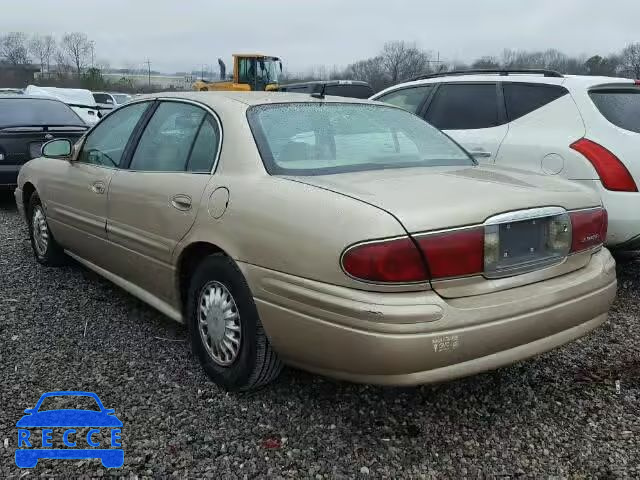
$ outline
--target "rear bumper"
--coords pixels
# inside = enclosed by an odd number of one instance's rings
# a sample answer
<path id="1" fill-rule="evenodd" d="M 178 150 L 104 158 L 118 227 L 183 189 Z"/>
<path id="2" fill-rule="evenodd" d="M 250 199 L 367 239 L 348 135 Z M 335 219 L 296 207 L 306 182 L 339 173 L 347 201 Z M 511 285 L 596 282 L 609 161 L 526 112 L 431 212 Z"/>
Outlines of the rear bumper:
<path id="1" fill-rule="evenodd" d="M 431 291 L 396 294 L 362 292 L 300 279 L 246 265 L 241 265 L 252 289 L 263 325 L 276 351 L 286 363 L 325 375 L 352 381 L 381 384 L 410 385 L 448 380 L 504 366 L 549 350 L 582 336 L 604 322 L 616 291 L 615 263 L 608 250 L 602 249 L 584 269 L 539 283 L 479 296 L 446 300 Z"/>
<path id="2" fill-rule="evenodd" d="M 4 189 L 14 187 L 17 183 L 18 174 L 22 165 L 0 165 L 0 188 Z"/>

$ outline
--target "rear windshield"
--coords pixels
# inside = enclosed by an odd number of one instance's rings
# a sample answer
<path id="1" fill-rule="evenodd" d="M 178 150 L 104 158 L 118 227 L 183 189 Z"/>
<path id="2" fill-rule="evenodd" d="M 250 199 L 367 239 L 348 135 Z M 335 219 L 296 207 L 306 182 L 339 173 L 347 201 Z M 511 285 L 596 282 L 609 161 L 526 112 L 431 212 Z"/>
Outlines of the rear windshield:
<path id="1" fill-rule="evenodd" d="M 640 89 L 620 89 L 616 90 L 599 90 L 590 92 L 590 97 L 598 109 L 608 121 L 621 128 L 630 131 L 640 133 Z"/>
<path id="2" fill-rule="evenodd" d="M 267 171 L 275 175 L 319 175 L 372 170 L 417 167 L 463 165 L 474 165 L 473 161 L 465 151 L 441 132 L 414 115 L 398 108 L 365 104 L 329 103 L 286 103 L 255 106 L 248 111 L 248 119 Z"/>
<path id="3" fill-rule="evenodd" d="M 369 86 L 365 85 L 355 85 L 343 84 L 341 85 L 327 85 L 325 88 L 325 95 L 330 95 L 348 97 L 362 99 L 367 99 L 372 96 L 374 92 Z"/>
<path id="4" fill-rule="evenodd" d="M 83 127 L 84 123 L 73 110 L 63 103 L 55 100 L 18 98 L 11 99 L 7 98 L 0 98 L 0 128 L 22 126 L 45 126 L 49 125 L 64 126 L 70 125 Z"/>

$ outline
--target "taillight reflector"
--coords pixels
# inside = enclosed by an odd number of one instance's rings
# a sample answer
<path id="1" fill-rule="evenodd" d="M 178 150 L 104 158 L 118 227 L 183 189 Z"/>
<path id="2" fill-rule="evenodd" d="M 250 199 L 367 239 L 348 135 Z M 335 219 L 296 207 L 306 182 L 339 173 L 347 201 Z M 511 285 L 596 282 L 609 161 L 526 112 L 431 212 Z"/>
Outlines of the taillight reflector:
<path id="1" fill-rule="evenodd" d="M 425 235 L 416 239 L 425 256 L 432 279 L 437 279 L 464 276 L 482 273 L 484 268 L 484 229 L 479 227 Z"/>
<path id="2" fill-rule="evenodd" d="M 342 267 L 346 273 L 359 280 L 379 283 L 409 283 L 429 280 L 421 254 L 409 237 L 362 244 L 352 247 L 345 252 L 342 258 Z"/>
<path id="3" fill-rule="evenodd" d="M 596 209 L 570 212 L 572 228 L 572 243 L 571 252 L 574 253 L 584 251 L 604 244 L 606 240 L 608 221 L 607 210 L 600 208 Z"/>
<path id="4" fill-rule="evenodd" d="M 638 192 L 636 183 L 626 167 L 615 155 L 604 147 L 590 140 L 583 138 L 572 144 L 571 148 L 582 154 L 592 164 L 599 176 L 603 185 L 606 189 L 614 191 L 633 192 Z"/>

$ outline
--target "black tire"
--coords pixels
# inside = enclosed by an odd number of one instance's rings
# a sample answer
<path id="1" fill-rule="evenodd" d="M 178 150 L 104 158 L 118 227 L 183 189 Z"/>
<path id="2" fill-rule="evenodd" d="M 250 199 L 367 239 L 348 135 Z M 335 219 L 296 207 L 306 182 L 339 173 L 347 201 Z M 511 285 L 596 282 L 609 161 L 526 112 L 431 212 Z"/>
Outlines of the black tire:
<path id="1" fill-rule="evenodd" d="M 186 311 L 186 316 L 191 338 L 192 348 L 209 377 L 218 385 L 230 391 L 247 391 L 265 386 L 279 376 L 283 366 L 270 344 L 262 325 L 249 287 L 244 277 L 234 262 L 226 256 L 217 254 L 206 257 L 197 268 L 190 281 Z M 241 332 L 239 347 L 235 358 L 231 364 L 224 366 L 217 362 L 209 352 L 200 330 L 199 319 L 200 296 L 213 281 L 225 287 L 232 297 L 238 313 Z"/>
<path id="2" fill-rule="evenodd" d="M 37 193 L 33 193 L 30 198 L 27 212 L 28 214 L 28 227 L 31 244 L 36 260 L 41 264 L 47 266 L 60 266 L 66 263 L 66 257 L 61 246 L 56 241 L 52 234 L 46 221 L 46 215 L 40 199 Z M 44 226 L 47 235 L 46 248 L 42 249 L 37 246 L 34 231 L 34 217 L 38 211 L 43 216 Z"/>

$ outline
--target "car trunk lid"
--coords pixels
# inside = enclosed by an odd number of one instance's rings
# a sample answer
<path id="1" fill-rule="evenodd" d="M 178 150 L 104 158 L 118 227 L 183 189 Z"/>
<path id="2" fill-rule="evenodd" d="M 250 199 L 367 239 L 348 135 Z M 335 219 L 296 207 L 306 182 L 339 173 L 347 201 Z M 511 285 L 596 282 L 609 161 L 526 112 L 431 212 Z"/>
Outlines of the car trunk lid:
<path id="1" fill-rule="evenodd" d="M 80 138 L 85 132 L 86 128 L 82 127 L 66 126 L 19 126 L 15 127 L 10 127 L 0 128 L 0 153 L 2 156 L 1 163 L 5 165 L 21 165 L 32 159 L 40 156 L 42 145 L 51 140 L 58 138 L 65 138 L 74 142 Z"/>
<path id="2" fill-rule="evenodd" d="M 471 231 L 484 236 L 485 242 L 488 234 L 499 240 L 494 252 L 498 256 L 489 263 L 485 257 L 485 272 L 462 279 L 440 279 L 431 282 L 434 289 L 444 296 L 466 296 L 496 291 L 562 274 L 584 266 L 585 262 L 564 262 L 567 252 L 553 252 L 546 246 L 552 221 L 567 223 L 566 211 L 576 210 L 601 206 L 596 193 L 574 184 L 512 169 L 485 166 L 480 167 L 441 167 L 383 170 L 314 177 L 293 177 L 292 179 L 349 196 L 383 209 L 395 217 L 426 253 L 427 263 L 432 270 L 442 268 L 428 255 L 429 242 L 444 232 Z"/>

